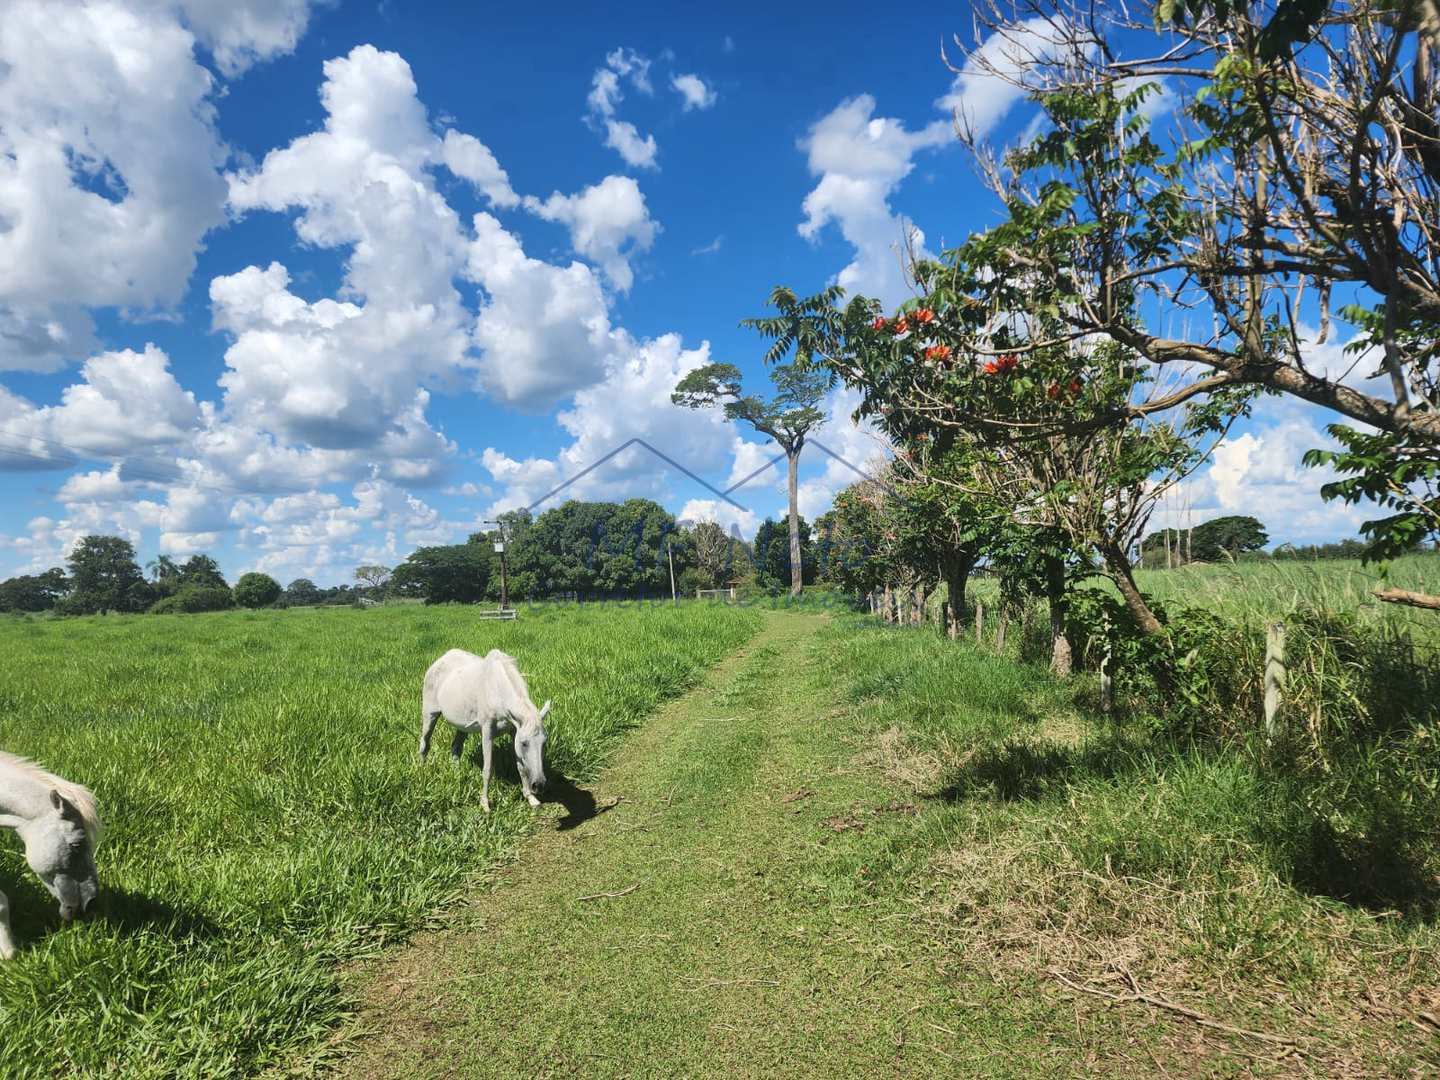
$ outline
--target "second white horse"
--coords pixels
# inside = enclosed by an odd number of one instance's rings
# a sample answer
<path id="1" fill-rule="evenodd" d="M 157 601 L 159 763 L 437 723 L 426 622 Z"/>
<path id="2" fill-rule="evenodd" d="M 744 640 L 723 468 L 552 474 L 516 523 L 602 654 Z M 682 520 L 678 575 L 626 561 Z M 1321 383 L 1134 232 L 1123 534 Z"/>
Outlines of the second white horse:
<path id="1" fill-rule="evenodd" d="M 492 650 L 483 657 L 454 648 L 435 661 L 426 672 L 422 693 L 422 725 L 419 748 L 421 760 L 425 759 L 435 724 L 441 716 L 456 729 L 452 744 L 452 758 L 459 763 L 467 733 L 481 733 L 483 758 L 482 808 L 489 813 L 488 787 L 492 771 L 493 740 L 497 734 L 513 729 L 517 770 L 525 797 L 532 807 L 540 806 L 536 793 L 545 787 L 543 756 L 546 737 L 543 721 L 550 708 L 550 700 L 537 710 L 515 660 L 499 650 Z"/>

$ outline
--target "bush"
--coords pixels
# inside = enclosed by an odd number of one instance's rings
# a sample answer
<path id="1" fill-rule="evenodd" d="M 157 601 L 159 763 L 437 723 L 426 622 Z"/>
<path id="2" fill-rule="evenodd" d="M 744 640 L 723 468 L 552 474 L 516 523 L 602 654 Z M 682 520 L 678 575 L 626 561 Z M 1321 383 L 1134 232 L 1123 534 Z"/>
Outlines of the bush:
<path id="1" fill-rule="evenodd" d="M 251 572 L 241 576 L 233 590 L 234 601 L 241 606 L 249 608 L 259 608 L 273 605 L 281 596 L 282 588 L 276 580 L 263 573 Z"/>
<path id="2" fill-rule="evenodd" d="M 228 609 L 234 606 L 234 597 L 229 587 L 211 586 L 184 586 L 173 594 L 153 604 L 149 609 L 150 613 L 159 614 L 182 613 L 195 613 Z"/>

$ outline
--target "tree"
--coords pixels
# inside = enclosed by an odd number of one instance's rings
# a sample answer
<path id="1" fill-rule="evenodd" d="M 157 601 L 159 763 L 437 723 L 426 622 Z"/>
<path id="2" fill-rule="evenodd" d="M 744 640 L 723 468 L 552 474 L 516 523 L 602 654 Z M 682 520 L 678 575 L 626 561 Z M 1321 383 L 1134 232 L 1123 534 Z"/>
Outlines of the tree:
<path id="1" fill-rule="evenodd" d="M 378 592 L 382 590 L 391 576 L 391 568 L 378 564 L 367 564 L 356 567 L 355 576 L 367 589 Z"/>
<path id="2" fill-rule="evenodd" d="M 795 595 L 794 583 L 798 578 L 802 584 L 814 584 L 816 571 L 809 524 L 802 518 L 797 518 L 797 530 L 800 542 L 801 561 L 798 575 L 792 559 L 793 546 L 790 542 L 794 535 L 788 527 L 767 518 L 758 528 L 754 544 L 754 559 L 761 585 L 768 589 L 779 589 L 790 583 L 791 595 Z"/>
<path id="3" fill-rule="evenodd" d="M 695 525 L 690 534 L 690 544 L 694 553 L 696 568 L 703 588 L 717 588 L 723 586 L 734 573 L 733 547 L 731 539 L 717 522 L 703 521 Z"/>
<path id="4" fill-rule="evenodd" d="M 1249 516 L 1227 516 L 1206 521 L 1194 528 L 1192 540 L 1194 558 L 1204 561 L 1218 561 L 1227 557 L 1233 560 L 1239 553 L 1262 549 L 1270 540 L 1261 521 Z"/>
<path id="5" fill-rule="evenodd" d="M 172 594 L 162 598 L 149 607 L 151 614 L 197 613 L 226 610 L 234 606 L 234 596 L 230 587 L 204 584 L 196 585 L 183 585 Z"/>
<path id="6" fill-rule="evenodd" d="M 62 568 L 53 568 L 38 575 L 22 575 L 0 582 L 0 612 L 39 612 L 53 609 L 69 589 L 69 583 Z"/>
<path id="7" fill-rule="evenodd" d="M 1155 21 L 1164 34 L 1147 53 L 1141 34 L 1150 32 L 1120 1 L 999 4 L 982 7 L 980 22 L 1006 44 L 969 52 L 976 70 L 1012 83 L 1043 107 L 1050 129 L 998 161 L 971 138 L 992 187 L 1003 199 L 1008 217 L 955 252 L 944 283 L 966 302 L 955 309 L 967 342 L 993 356 L 1011 352 L 1012 312 L 1049 312 L 1064 324 L 1055 336 L 1068 342 L 1107 336 L 1171 380 L 1165 392 L 1144 403 L 1118 402 L 1109 420 L 1156 414 L 1201 399 L 1237 410 L 1258 390 L 1293 396 L 1332 412 L 1339 450 L 1312 450 L 1306 462 L 1330 465 L 1345 478 L 1321 488 L 1327 498 L 1377 501 L 1392 513 L 1365 526 L 1372 557 L 1387 558 L 1419 537 L 1440 533 L 1440 271 L 1440 6 L 1431 0 L 1245 4 L 1202 0 L 1154 5 Z M 1331 297 L 1353 300 L 1340 313 L 1360 330 L 1349 346 L 1354 363 L 1321 365 L 1312 351 L 1329 333 Z M 1139 299 L 1152 296 L 1185 315 L 1178 338 L 1147 326 Z M 1168 138 L 1153 138 L 1146 114 L 1164 85 Z M 1319 317 L 1313 336 L 1301 328 Z"/>
<path id="8" fill-rule="evenodd" d="M 1026 526 L 1064 535 L 1064 547 L 1099 555 L 1140 630 L 1158 635 L 1163 627 L 1135 583 L 1130 555 L 1158 499 L 1205 456 L 1193 443 L 1201 437 L 1218 438 L 1227 428 L 1211 407 L 1195 405 L 1185 411 L 1183 427 L 1145 414 L 1112 421 L 1130 402 L 1147 400 L 1148 375 L 1127 350 L 1112 343 L 1058 344 L 990 359 L 959 351 L 964 342 L 954 334 L 968 301 L 953 292 L 941 267 L 920 263 L 916 277 L 935 286 L 892 319 L 879 314 L 863 325 L 848 319 L 845 352 L 827 361 L 836 374 L 863 393 L 858 414 L 872 418 L 890 437 L 924 462 L 929 477 Z M 1028 320 L 1030 330 L 1043 338 L 1058 333 L 1056 319 L 1043 313 Z"/>
<path id="9" fill-rule="evenodd" d="M 492 570 L 492 552 L 485 543 L 470 542 L 463 544 L 419 548 L 395 569 L 391 584 L 403 591 L 414 589 L 428 604 L 451 603 L 478 603 L 485 599 Z"/>
<path id="10" fill-rule="evenodd" d="M 282 596 L 282 588 L 276 580 L 264 573 L 250 572 L 241 576 L 233 590 L 234 601 L 241 606 L 254 609 L 273 605 Z"/>
<path id="11" fill-rule="evenodd" d="M 294 579 L 285 589 L 285 602 L 291 606 L 308 606 L 320 603 L 324 595 L 312 580 L 306 578 Z"/>
<path id="12" fill-rule="evenodd" d="M 731 364 L 708 364 L 687 374 L 677 386 L 671 402 L 695 409 L 722 406 L 727 420 L 745 422 L 777 441 L 787 458 L 791 592 L 798 595 L 803 585 L 798 506 L 798 459 L 808 434 L 825 419 L 818 406 L 833 378 L 814 363 L 815 357 L 825 355 L 838 344 L 842 316 L 833 305 L 844 293 L 838 286 L 802 301 L 788 288 L 778 287 L 771 292 L 770 303 L 780 315 L 743 320 L 741 325 L 758 331 L 773 342 L 765 356 L 777 393 L 769 402 L 743 394 L 740 370 Z M 795 358 L 785 365 L 779 362 L 793 351 Z"/>
<path id="13" fill-rule="evenodd" d="M 81 539 L 67 560 L 72 588 L 63 605 L 65 613 L 80 614 L 144 611 L 150 601 L 150 590 L 135 559 L 135 549 L 129 541 L 115 536 L 89 535 Z"/>
<path id="14" fill-rule="evenodd" d="M 178 587 L 228 589 L 228 585 L 223 576 L 216 560 L 206 554 L 197 554 L 192 556 L 178 569 Z"/>
<path id="15" fill-rule="evenodd" d="M 146 564 L 146 568 L 149 572 L 152 582 L 158 585 L 173 581 L 180 576 L 180 568 L 169 554 L 160 554 Z"/>

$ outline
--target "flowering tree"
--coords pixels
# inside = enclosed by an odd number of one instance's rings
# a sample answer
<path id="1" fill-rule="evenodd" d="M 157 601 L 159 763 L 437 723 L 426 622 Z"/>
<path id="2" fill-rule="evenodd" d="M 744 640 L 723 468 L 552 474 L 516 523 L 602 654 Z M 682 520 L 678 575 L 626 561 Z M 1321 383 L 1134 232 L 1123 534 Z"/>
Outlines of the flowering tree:
<path id="1" fill-rule="evenodd" d="M 1339 0 L 1274 4 L 1228 0 L 1160 0 L 1145 11 L 1116 0 L 996 3 L 979 7 L 981 27 L 1006 45 L 968 53 L 979 70 L 1016 85 L 1044 108 L 1049 130 L 1001 158 L 969 139 L 1007 215 L 1000 225 L 964 243 L 928 283 L 932 307 L 950 298 L 959 338 L 991 359 L 1103 337 L 1169 380 L 1165 391 L 1142 401 L 1116 401 L 1111 414 L 1046 418 L 1067 427 L 1131 420 L 1202 401 L 1218 409 L 1239 409 L 1257 390 L 1295 397 L 1332 412 L 1339 450 L 1312 452 L 1307 461 L 1332 465 L 1344 478 L 1321 489 L 1327 497 L 1377 501 L 1391 513 L 1365 526 L 1373 557 L 1385 558 L 1440 530 L 1440 82 L 1440 7 L 1432 0 Z M 1350 368 L 1319 365 L 1311 348 L 1328 335 L 1332 298 L 1357 329 Z M 1031 316 L 1052 322 L 1046 335 L 1035 334 Z M 1165 135 L 1154 132 L 1156 114 L 1165 116 Z"/>

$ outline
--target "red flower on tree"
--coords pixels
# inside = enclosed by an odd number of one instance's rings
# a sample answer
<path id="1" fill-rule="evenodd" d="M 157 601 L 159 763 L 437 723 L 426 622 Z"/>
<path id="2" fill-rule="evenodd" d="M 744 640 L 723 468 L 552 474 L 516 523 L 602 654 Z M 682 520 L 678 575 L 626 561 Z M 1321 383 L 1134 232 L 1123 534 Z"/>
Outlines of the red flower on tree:
<path id="1" fill-rule="evenodd" d="M 897 336 L 905 333 L 909 330 L 909 325 L 906 318 L 902 316 L 901 318 L 897 319 L 893 325 L 893 331 Z"/>
<path id="2" fill-rule="evenodd" d="M 1074 395 L 1079 393 L 1082 388 L 1082 383 L 1077 379 L 1072 379 L 1067 388 L 1070 394 Z"/>
<path id="3" fill-rule="evenodd" d="M 926 325 L 934 321 L 935 316 L 933 311 L 927 308 L 923 308 L 913 312 L 913 318 L 916 323 L 920 325 Z"/>
<path id="4" fill-rule="evenodd" d="M 1059 384 L 1051 382 L 1048 386 L 1046 392 L 1048 397 L 1053 400 L 1059 398 L 1061 392 Z"/>
<path id="5" fill-rule="evenodd" d="M 952 349 L 947 345 L 940 344 L 931 346 L 925 350 L 924 356 L 926 360 L 933 361 L 946 361 L 950 360 Z"/>
<path id="6" fill-rule="evenodd" d="M 872 324 L 872 328 L 877 331 L 884 330 L 887 325 L 888 320 L 882 316 L 876 318 Z"/>
<path id="7" fill-rule="evenodd" d="M 990 375 L 996 374 L 1000 370 L 999 366 L 995 360 L 989 360 L 984 365 L 983 369 L 985 374 Z"/>
<path id="8" fill-rule="evenodd" d="M 1007 354 L 1000 357 L 997 362 L 998 369 L 1002 371 L 1009 371 L 1015 368 L 1018 364 L 1018 357 L 1013 354 Z"/>

